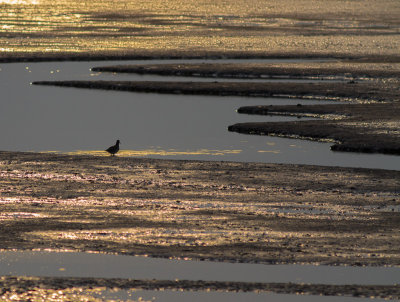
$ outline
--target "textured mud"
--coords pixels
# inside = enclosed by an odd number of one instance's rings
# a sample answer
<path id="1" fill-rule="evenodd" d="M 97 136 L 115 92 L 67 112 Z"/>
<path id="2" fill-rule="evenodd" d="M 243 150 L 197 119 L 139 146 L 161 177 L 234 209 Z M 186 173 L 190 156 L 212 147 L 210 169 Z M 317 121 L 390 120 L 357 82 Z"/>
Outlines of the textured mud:
<path id="1" fill-rule="evenodd" d="M 399 202 L 400 172 L 311 166 L 172 161 L 0 152 L 0 249 L 63 249 L 170 257 L 268 263 L 313 263 L 363 265 L 399 265 Z M 322 58 L 352 60 L 372 64 L 317 67 L 314 72 L 291 65 L 278 69 L 268 68 L 272 77 L 312 77 L 312 73 L 324 76 L 336 71 L 337 76 L 357 83 L 336 83 L 300 86 L 284 84 L 266 86 L 249 92 L 250 84 L 239 84 L 234 88 L 216 84 L 199 89 L 199 85 L 185 88 L 180 82 L 173 86 L 155 83 L 137 84 L 136 91 L 183 93 L 268 96 L 277 95 L 330 98 L 369 102 L 383 101 L 389 103 L 398 101 L 398 86 L 392 77 L 398 77 L 399 49 L 399 5 L 397 1 L 277 1 L 215 2 L 210 10 L 209 1 L 89 1 L 42 1 L 27 6 L 25 1 L 12 1 L 3 5 L 0 13 L 2 20 L 0 62 L 71 60 L 247 58 Z M 98 290 L 116 288 L 164 288 L 240 290 L 269 290 L 277 292 L 365 296 L 375 296 L 399 299 L 398 287 L 273 284 L 213 284 L 166 281 L 141 281 L 96 279 L 1 277 L 1 300 L 24 301 L 84 301 L 81 289 Z M 381 123 L 377 117 L 378 125 L 394 137 L 397 124 Z M 107 89 L 133 89 L 128 85 L 110 85 Z M 368 83 L 359 82 L 363 76 L 379 79 Z M 359 116 L 359 110 L 355 108 L 350 117 Z M 212 66 L 214 71 L 220 72 L 220 66 Z M 340 114 L 348 109 L 336 108 Z M 240 77 L 231 70 L 231 76 Z M 362 128 L 369 133 L 372 128 Z"/>
<path id="2" fill-rule="evenodd" d="M 269 292 L 291 294 L 304 294 L 334 296 L 335 295 L 359 297 L 372 297 L 390 299 L 400 299 L 400 286 L 340 285 L 308 284 L 280 283 L 255 283 L 233 282 L 215 282 L 199 281 L 177 280 L 173 281 L 165 280 L 141 280 L 119 279 L 83 278 L 13 277 L 0 277 L 0 296 L 6 299 L 13 296 L 18 296 L 27 300 L 37 298 L 57 298 L 61 301 L 68 299 L 68 301 L 79 301 L 78 299 L 74 300 L 74 296 L 81 299 L 83 295 L 88 299 L 92 297 L 95 293 L 105 289 L 122 290 L 132 289 L 137 290 L 187 290 L 194 291 L 198 290 L 217 291 L 246 292 Z M 94 298 L 88 301 L 101 301 Z"/>
<path id="3" fill-rule="evenodd" d="M 203 60 L 226 59 L 300 59 L 313 59 L 317 60 L 322 59 L 330 60 L 334 59 L 341 60 L 354 60 L 358 62 L 385 63 L 400 63 L 400 57 L 396 54 L 384 55 L 386 54 L 372 55 L 362 55 L 346 53 L 341 53 L 337 54 L 333 53 L 306 53 L 298 50 L 288 53 L 283 52 L 266 53 L 263 51 L 248 51 L 232 50 L 228 51 L 220 50 L 181 50 L 155 50 L 149 49 L 143 50 L 107 51 L 99 49 L 95 51 L 81 52 L 64 52 L 66 51 L 53 52 L 49 51 L 45 52 L 35 52 L 17 51 L 10 53 L 4 52 L 0 53 L 0 62 L 4 63 L 58 61 L 89 61 L 142 60 L 151 62 L 151 60 L 180 60 L 199 59 Z"/>
<path id="4" fill-rule="evenodd" d="M 387 101 L 399 98 L 399 92 L 396 85 L 389 84 L 385 85 L 376 83 L 312 83 L 290 83 L 230 82 L 181 82 L 135 81 L 37 81 L 32 84 L 39 85 L 45 85 L 67 87 L 112 90 L 155 93 L 201 95 L 240 96 L 269 97 L 274 97 L 285 96 L 297 98 L 320 98 L 333 99 L 344 98 L 356 100 L 360 99 L 370 101 Z"/>
<path id="5" fill-rule="evenodd" d="M 356 60 L 345 60 L 341 61 L 331 59 L 328 61 L 319 61 L 303 63 L 255 63 L 230 63 L 174 64 L 147 64 L 125 65 L 106 66 L 94 67 L 91 71 L 104 72 L 133 73 L 142 74 L 152 74 L 170 76 L 187 76 L 202 77 L 225 78 L 259 78 L 263 79 L 270 78 L 304 78 L 319 79 L 334 78 L 355 80 L 359 79 L 374 78 L 396 78 L 400 77 L 399 64 L 394 62 L 390 64 L 382 62 L 378 63 L 376 61 L 372 63 L 368 63 L 360 59 Z M 370 61 L 374 61 L 372 57 Z"/>
<path id="6" fill-rule="evenodd" d="M 248 114 L 279 115 L 314 116 L 327 118 L 320 120 L 314 121 L 263 123 L 241 123 L 229 126 L 228 130 L 242 133 L 268 135 L 295 136 L 320 140 L 329 140 L 337 142 L 332 145 L 331 149 L 337 151 L 350 151 L 372 153 L 400 154 L 400 122 L 399 118 L 400 114 L 400 102 L 384 104 L 350 104 L 295 106 L 250 106 L 238 108 L 238 112 Z"/>
<path id="7" fill-rule="evenodd" d="M 0 216 L 0 249 L 39 249 L 89 251 L 159 257 L 222 261 L 271 263 L 303 263 L 307 264 L 400 266 L 400 257 L 398 253 L 400 224 L 400 172 L 395 171 L 291 165 L 214 162 L 168 161 L 144 159 L 73 156 L 45 154 L 0 152 L 0 202 L 2 209 Z M 345 69 L 325 72 L 347 81 L 336 83 L 322 82 L 317 84 L 275 83 L 192 83 L 128 82 L 124 83 L 88 82 L 81 87 L 149 92 L 230 95 L 311 97 L 347 100 L 355 104 L 335 104 L 327 106 L 282 106 L 239 108 L 240 113 L 306 115 L 324 117 L 322 121 L 315 122 L 263 124 L 251 129 L 248 133 L 268 134 L 334 140 L 341 143 L 333 146 L 339 150 L 398 154 L 398 95 L 396 71 L 386 66 L 374 69 L 360 68 L 348 75 Z M 254 291 L 279 293 L 365 297 L 399 298 L 399 285 L 380 286 L 273 283 L 260 283 L 142 280 L 86 278 L 7 277 L 0 278 L 2 300 L 56 299 L 60 301 L 100 301 L 99 295 L 106 290 L 143 289 L 234 291 Z M 276 77 L 297 76 L 292 68 L 289 76 L 277 72 Z M 67 82 L 71 86 L 80 87 L 83 82 Z M 273 131 L 264 130 L 265 125 L 272 125 Z M 299 77 L 314 77 L 303 72 Z M 369 83 L 362 77 L 369 77 Z"/>
<path id="8" fill-rule="evenodd" d="M 400 200 L 400 171 L 291 165 L 217 162 L 175 161 L 110 157 L 74 156 L 28 153 L 0 152 L 0 240 L 2 249 L 41 249 L 87 251 L 175 258 L 205 259 L 223 261 L 271 263 L 300 263 L 358 265 L 400 265 L 398 250 L 400 243 L 400 214 L 398 208 Z M 389 298 L 399 298 L 399 286 L 370 286 L 348 285 L 344 286 L 287 284 L 216 283 L 180 281 L 55 278 L 1 277 L 2 299 L 23 301 L 40 297 L 56 297 L 61 301 L 80 301 L 84 296 L 97 301 L 88 291 L 99 291 L 107 289 L 170 289 L 241 291 L 265 291 L 329 295 L 374 296 Z"/>
<path id="9" fill-rule="evenodd" d="M 123 158 L 68 156 L 45 154 L 1 152 L 0 157 L 1 181 L 1 247 L 9 249 L 69 249 L 79 251 L 97 251 L 123 254 L 168 257 L 268 263 L 313 263 L 359 265 L 400 265 L 400 256 L 396 248 L 400 245 L 399 227 L 400 213 L 396 210 L 399 201 L 400 172 L 396 171 L 289 165 L 211 162 L 171 161 Z"/>

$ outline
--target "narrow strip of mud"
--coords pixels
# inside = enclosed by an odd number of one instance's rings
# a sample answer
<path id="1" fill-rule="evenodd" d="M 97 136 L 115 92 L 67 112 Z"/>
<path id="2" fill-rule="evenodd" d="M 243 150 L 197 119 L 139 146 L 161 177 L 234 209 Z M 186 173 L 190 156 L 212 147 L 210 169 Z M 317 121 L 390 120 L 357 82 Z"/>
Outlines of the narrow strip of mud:
<path id="1" fill-rule="evenodd" d="M 73 52 L 60 50 L 55 52 L 49 51 L 24 51 L 0 52 L 0 63 L 31 62 L 58 61 L 92 61 L 125 60 L 161 60 L 180 59 L 184 60 L 197 59 L 211 60 L 220 59 L 297 59 L 331 60 L 333 59 L 342 60 L 350 60 L 355 62 L 388 63 L 400 63 L 400 56 L 388 54 L 376 55 L 368 55 L 368 56 L 343 52 L 344 53 L 309 52 L 296 51 L 286 52 L 281 52 L 249 51 L 220 50 L 216 51 L 208 50 L 196 50 L 194 49 L 187 51 L 177 49 L 169 50 L 157 50 L 149 49 L 141 50 L 137 49 L 133 50 L 124 49 L 122 50 L 113 50 L 106 51 L 102 50 Z"/>
<path id="2" fill-rule="evenodd" d="M 254 83 L 244 82 L 174 82 L 170 81 L 166 82 L 152 81 L 35 81 L 33 85 L 43 85 L 67 87 L 97 89 L 157 93 L 177 94 L 200 95 L 243 96 L 274 97 L 278 96 L 290 96 L 294 98 L 310 97 L 337 98 L 350 98 L 355 100 L 360 99 L 373 101 L 382 100 L 390 101 L 399 97 L 399 92 L 391 87 L 386 87 L 381 84 L 367 83 L 286 83 L 262 83 L 258 82 Z"/>
<path id="3" fill-rule="evenodd" d="M 84 278 L 39 277 L 22 277 L 4 276 L 0 278 L 0 297 L 6 298 L 11 296 L 28 298 L 36 293 L 43 295 L 50 295 L 57 291 L 57 294 L 62 295 L 62 291 L 69 289 L 81 290 L 106 289 L 164 290 L 212 291 L 239 292 L 271 292 L 285 294 L 303 294 L 327 296 L 336 296 L 371 297 L 389 299 L 400 299 L 400 286 L 395 285 L 389 286 L 384 286 L 372 285 L 368 286 L 362 285 L 335 285 L 313 284 L 277 283 L 255 283 L 233 282 L 218 282 L 198 281 L 178 280 L 174 281 L 164 280 L 142 280 L 120 279 Z"/>
<path id="4" fill-rule="evenodd" d="M 146 64 L 105 66 L 92 68 L 92 71 L 101 72 L 133 73 L 140 74 L 154 74 L 168 76 L 189 76 L 202 77 L 225 78 L 319 78 L 325 78 L 334 77 L 344 79 L 369 78 L 389 78 L 400 77 L 400 71 L 391 64 L 367 64 L 344 62 L 329 62 L 285 63 L 266 64 L 268 63 L 230 63 L 174 64 Z"/>

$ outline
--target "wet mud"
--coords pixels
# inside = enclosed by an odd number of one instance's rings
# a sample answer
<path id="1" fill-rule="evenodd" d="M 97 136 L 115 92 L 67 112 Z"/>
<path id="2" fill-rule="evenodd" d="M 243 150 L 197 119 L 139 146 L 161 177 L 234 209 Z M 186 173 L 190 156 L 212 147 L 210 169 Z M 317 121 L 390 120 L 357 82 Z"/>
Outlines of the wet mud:
<path id="1" fill-rule="evenodd" d="M 387 101 L 399 98 L 399 93 L 393 84 L 392 86 L 370 83 L 305 83 L 291 83 L 229 82 L 177 82 L 170 81 L 166 82 L 158 81 L 35 81 L 33 85 L 43 85 L 80 88 L 112 90 L 154 93 L 200 95 L 239 96 L 266 97 L 276 97 L 283 96 L 296 98 L 353 99 L 351 100 Z"/>
<path id="2" fill-rule="evenodd" d="M 237 112 L 247 114 L 276 115 L 315 116 L 324 118 L 322 120 L 312 121 L 268 123 L 241 123 L 229 126 L 228 130 L 241 133 L 265 135 L 278 135 L 286 137 L 295 137 L 319 140 L 326 140 L 336 142 L 330 147 L 334 151 L 347 151 L 373 153 L 395 154 L 400 155 L 400 136 L 398 130 L 400 126 L 399 115 L 400 117 L 400 102 L 383 104 L 349 104 L 297 106 L 249 106 L 239 108 Z"/>
<path id="3" fill-rule="evenodd" d="M 286 283 L 256 283 L 234 282 L 217 282 L 199 281 L 177 280 L 173 281 L 165 280 L 143 280 L 121 279 L 83 278 L 37 277 L 16 277 L 8 276 L 6 277 L 0 277 L 0 295 L 6 298 L 14 296 L 19 296 L 26 299 L 50 297 L 60 296 L 60 298 L 65 297 L 70 297 L 79 292 L 81 298 L 83 293 L 87 297 L 91 297 L 90 293 L 97 293 L 92 289 L 98 289 L 103 290 L 107 288 L 116 291 L 120 289 L 147 290 L 158 290 L 213 291 L 236 292 L 270 292 L 286 294 L 303 294 L 316 295 L 335 296 L 339 294 L 342 296 L 363 297 L 371 297 L 389 299 L 400 299 L 400 286 L 348 285 L 304 284 Z"/>
<path id="4" fill-rule="evenodd" d="M 0 216 L 0 240 L 2 249 L 57 250 L 87 251 L 158 257 L 237 262 L 325 264 L 336 265 L 400 265 L 398 249 L 400 242 L 400 213 L 396 207 L 400 200 L 400 171 L 292 165 L 221 162 L 179 161 L 114 157 L 76 156 L 30 153 L 0 152 L 0 202 L 2 209 Z M 399 286 L 370 286 L 346 285 L 342 286 L 295 284 L 261 284 L 218 282 L 123 280 L 68 278 L 54 278 L 2 277 L 0 281 L 4 300 L 14 293 L 23 299 L 30 295 L 50 295 L 60 290 L 61 295 L 78 288 L 126 288 L 155 289 L 166 288 L 196 290 L 251 291 L 265 291 L 330 295 L 375 296 L 388 298 L 399 297 Z"/>
<path id="5" fill-rule="evenodd" d="M 8 152 L 0 152 L 0 249 L 38 249 L 86 251 L 171 258 L 262 263 L 303 263 L 341 265 L 399 266 L 400 224 L 400 171 L 290 165 L 217 162 L 180 161 Z M 398 154 L 399 54 L 399 13 L 397 1 L 285 1 L 270 3 L 262 1 L 215 3 L 210 11 L 209 1 L 168 2 L 160 1 L 91 1 L 90 6 L 73 1 L 54 2 L 45 0 L 29 6 L 23 1 L 3 5 L 0 62 L 83 60 L 219 59 L 291 58 L 337 59 L 343 62 L 321 65 L 249 66 L 247 72 L 239 65 L 212 65 L 185 71 L 194 76 L 245 77 L 336 77 L 346 81 L 338 83 L 297 84 L 293 83 L 151 83 L 70 82 L 59 85 L 78 87 L 164 93 L 260 96 L 280 96 L 342 100 L 356 104 L 326 107 L 257 107 L 239 110 L 251 114 L 311 114 L 325 118 L 317 122 L 235 125 L 235 131 L 334 140 L 336 148 L 344 150 Z M 3 276 L 0 280 L 1 299 L 6 301 L 56 299 L 60 301 L 82 301 L 82 289 L 97 290 L 117 288 L 159 288 L 240 291 L 269 291 L 291 293 L 399 298 L 399 286 L 385 286 L 281 284 L 214 283 L 182 281 L 15 277 Z M 177 75 L 190 67 L 164 67 L 169 75 Z M 361 108 L 361 104 L 370 106 L 370 114 Z"/>
<path id="6" fill-rule="evenodd" d="M 197 59 L 202 60 L 235 59 L 274 59 L 281 60 L 290 59 L 341 60 L 353 60 L 357 62 L 388 63 L 400 63 L 400 58 L 397 54 L 384 55 L 386 54 L 372 55 L 364 55 L 344 53 L 311 53 L 296 51 L 287 53 L 281 52 L 250 51 L 230 50 L 184 50 L 180 49 L 168 50 L 169 49 L 156 50 L 148 49 L 144 50 L 136 49 L 123 51 L 98 49 L 84 52 L 73 52 L 59 51 L 55 52 L 47 51 L 34 51 L 28 52 L 24 51 L 4 52 L 0 53 L 0 63 L 34 62 L 65 61 L 92 61 L 141 60 L 145 61 L 158 60 L 193 60 Z"/>
<path id="7" fill-rule="evenodd" d="M 0 152 L 2 214 L 0 218 L 2 249 L 53 249 L 106 252 L 133 255 L 148 255 L 156 257 L 206 259 L 223 261 L 273 263 L 307 263 L 359 265 L 400 265 L 400 257 L 397 252 L 400 214 L 390 208 L 399 203 L 400 171 L 290 165 L 216 162 L 174 161 L 143 159 Z M 380 207 L 386 207 L 387 211 L 379 211 Z"/>
<path id="8" fill-rule="evenodd" d="M 152 74 L 168 76 L 186 76 L 201 77 L 224 78 L 264 79 L 273 78 L 279 79 L 283 78 L 295 78 L 326 79 L 333 78 L 354 80 L 370 78 L 396 78 L 400 77 L 399 65 L 394 62 L 390 64 L 382 62 L 378 63 L 370 57 L 371 62 L 367 63 L 361 59 L 355 60 L 346 59 L 341 60 L 327 57 L 324 62 L 323 58 L 314 58 L 314 62 L 311 61 L 302 63 L 239 63 L 207 63 L 195 64 L 191 63 L 169 64 L 147 64 L 125 65 L 103 66 L 95 67 L 90 70 L 97 72 L 131 73 L 142 74 Z M 293 59 L 301 60 L 300 56 Z"/>

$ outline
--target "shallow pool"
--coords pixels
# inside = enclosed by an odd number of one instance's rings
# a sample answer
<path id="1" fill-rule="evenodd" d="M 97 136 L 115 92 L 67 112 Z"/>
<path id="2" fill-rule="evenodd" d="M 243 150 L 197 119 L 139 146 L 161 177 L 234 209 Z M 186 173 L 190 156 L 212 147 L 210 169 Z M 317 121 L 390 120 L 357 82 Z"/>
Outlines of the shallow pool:
<path id="1" fill-rule="evenodd" d="M 0 270 L 2 275 L 17 275 L 40 276 L 116 278 L 152 279 L 163 280 L 189 280 L 251 282 L 283 282 L 325 284 L 389 285 L 400 284 L 400 267 L 357 267 L 313 265 L 274 265 L 235 263 L 228 263 L 204 261 L 180 260 L 175 260 L 135 256 L 129 256 L 89 253 L 68 252 L 20 251 L 1 251 L 0 256 Z"/>
<path id="2" fill-rule="evenodd" d="M 291 120 L 291 117 L 253 116 L 237 114 L 236 109 L 245 105 L 290 104 L 314 104 L 320 101 L 290 99 L 175 95 L 90 90 L 29 85 L 32 81 L 47 80 L 79 80 L 120 79 L 143 80 L 161 78 L 136 75 L 122 75 L 102 74 L 91 72 L 89 68 L 100 65 L 129 64 L 136 63 L 131 61 L 103 62 L 60 62 L 0 64 L 0 87 L 2 91 L 2 100 L 0 104 L 0 150 L 19 151 L 50 151 L 97 154 L 120 139 L 122 143 L 121 148 L 128 154 L 157 158 L 213 160 L 306 164 L 394 169 L 400 170 L 400 157 L 396 156 L 370 154 L 340 153 L 330 151 L 330 143 L 322 143 L 273 137 L 245 135 L 226 131 L 229 125 L 241 122 Z M 155 63 L 152 61 L 140 61 L 139 63 Z"/>

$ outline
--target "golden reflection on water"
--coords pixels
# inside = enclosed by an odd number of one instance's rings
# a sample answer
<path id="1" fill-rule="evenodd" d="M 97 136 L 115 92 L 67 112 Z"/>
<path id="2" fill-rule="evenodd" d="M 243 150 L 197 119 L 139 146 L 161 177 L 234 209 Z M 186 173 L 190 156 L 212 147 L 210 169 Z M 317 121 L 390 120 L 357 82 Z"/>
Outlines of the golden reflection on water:
<path id="1" fill-rule="evenodd" d="M 261 153 L 269 153 L 278 154 L 281 152 L 278 150 L 259 150 L 256 152 Z"/>
<path id="2" fill-rule="evenodd" d="M 155 155 L 164 156 L 189 155 L 202 155 L 223 156 L 229 154 L 238 154 L 242 152 L 242 150 L 211 150 L 207 149 L 191 150 L 182 151 L 173 149 L 166 150 L 156 149 L 149 149 L 145 150 L 122 150 L 118 152 L 117 156 L 128 157 L 143 157 Z M 81 155 L 104 156 L 110 156 L 109 153 L 102 150 L 76 150 L 78 151 L 69 152 L 65 154 L 72 155 Z M 63 153 L 56 151 L 47 151 L 41 153 Z"/>

